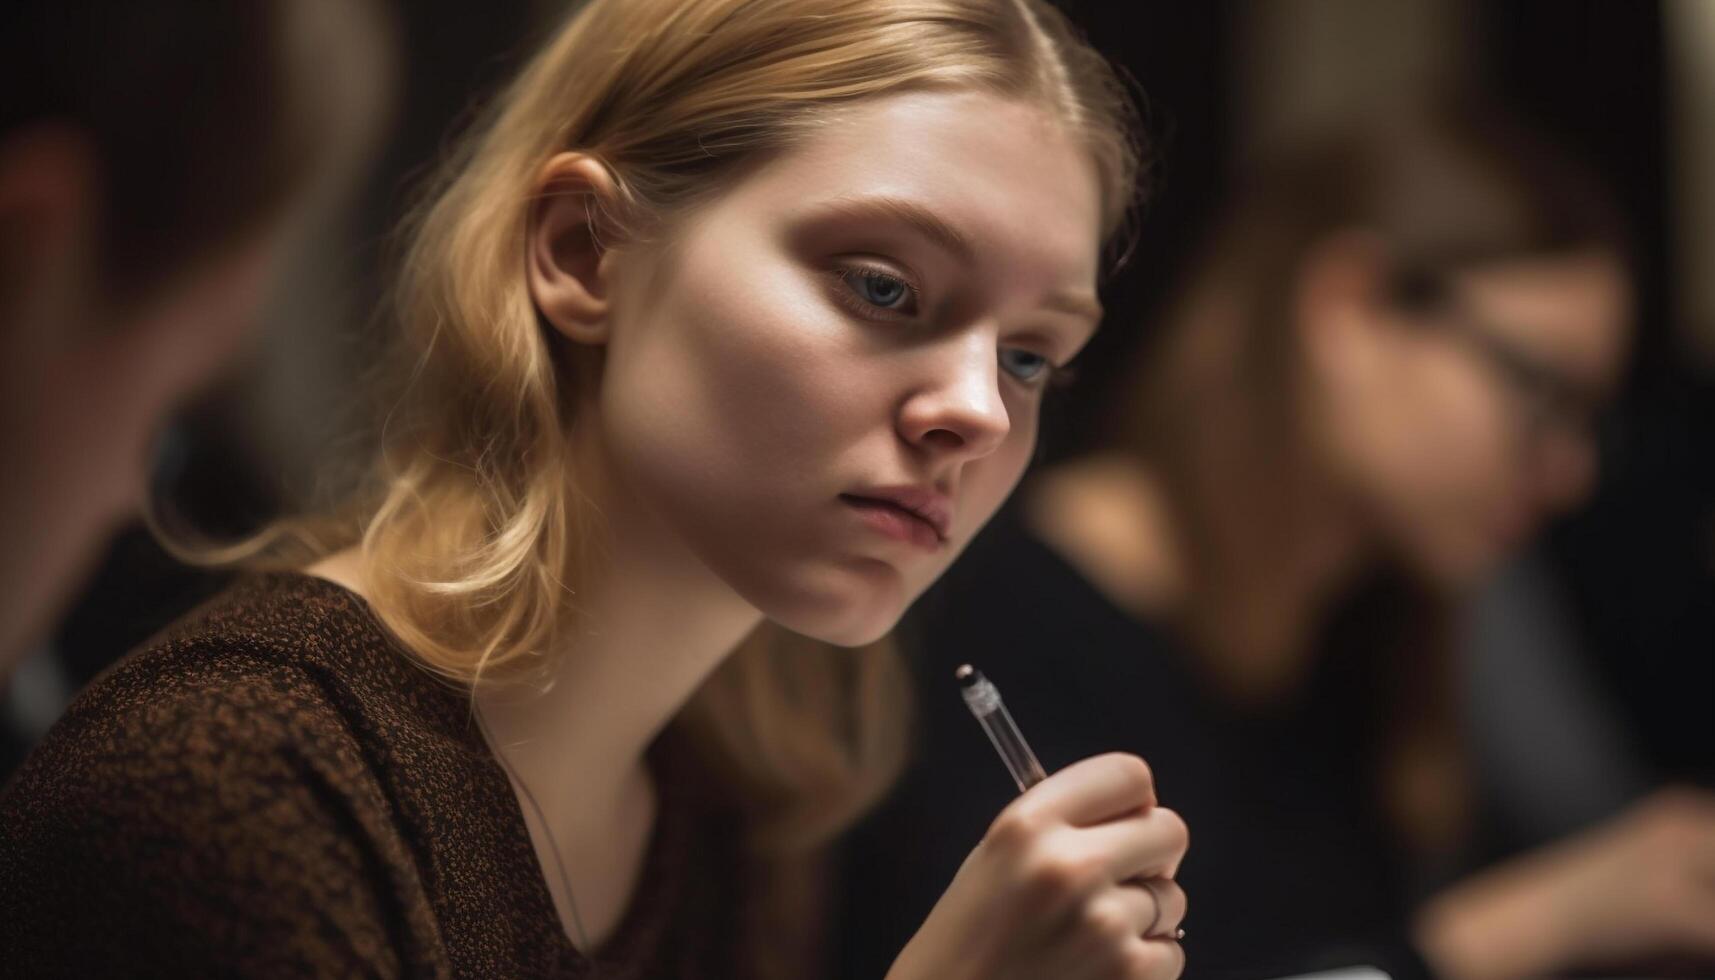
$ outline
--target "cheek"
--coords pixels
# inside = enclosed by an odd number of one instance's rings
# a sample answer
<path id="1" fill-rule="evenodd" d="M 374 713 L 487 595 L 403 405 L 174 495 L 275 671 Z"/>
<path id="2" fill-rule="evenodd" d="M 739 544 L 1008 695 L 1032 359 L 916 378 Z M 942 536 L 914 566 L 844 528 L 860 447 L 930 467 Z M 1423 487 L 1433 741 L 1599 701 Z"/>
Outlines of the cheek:
<path id="1" fill-rule="evenodd" d="M 1497 521 L 1516 492 L 1517 474 L 1509 410 L 1495 384 L 1456 350 L 1421 353 L 1398 375 L 1386 409 L 1391 422 L 1376 455 L 1383 460 L 1376 474 L 1374 507 L 1383 521 L 1383 530 L 1419 568 L 1436 580 L 1452 583 L 1464 582 L 1495 559 Z"/>
<path id="2" fill-rule="evenodd" d="M 1337 403 L 1330 406 L 1331 423 L 1345 434 L 1336 438 L 1358 483 L 1376 499 L 1377 508 L 1399 520 L 1440 521 L 1470 507 L 1475 500 L 1497 492 L 1508 474 L 1507 419 L 1493 387 L 1460 352 L 1441 345 L 1413 340 L 1378 365 Z"/>
<path id="3" fill-rule="evenodd" d="M 1513 472 L 1511 420 L 1495 384 L 1462 359 L 1451 356 L 1424 356 L 1417 364 L 1400 402 L 1409 415 L 1409 423 L 1397 442 L 1405 474 L 1414 484 L 1441 495 L 1462 506 L 1481 502 L 1506 492 Z"/>
<path id="4" fill-rule="evenodd" d="M 856 322 L 834 303 L 816 272 L 763 250 L 728 248 L 705 258 L 688 253 L 652 293 L 626 306 L 626 318 L 616 323 L 603 375 L 600 423 L 614 468 L 638 501 L 655 511 L 700 560 L 766 614 L 803 632 L 855 588 L 841 567 L 839 493 L 852 489 L 853 479 L 897 472 L 889 445 L 900 373 L 881 348 L 879 332 L 892 326 Z"/>
<path id="5" fill-rule="evenodd" d="M 812 467 L 805 451 L 838 438 L 854 383 L 841 369 L 847 342 L 843 324 L 813 296 L 804 275 L 780 269 L 757 270 L 742 263 L 698 264 L 693 255 L 660 294 L 634 306 L 637 314 L 617 324 L 603 383 L 609 419 L 631 430 L 625 434 L 639 450 L 653 446 L 706 479 L 726 473 L 762 470 L 788 480 Z"/>

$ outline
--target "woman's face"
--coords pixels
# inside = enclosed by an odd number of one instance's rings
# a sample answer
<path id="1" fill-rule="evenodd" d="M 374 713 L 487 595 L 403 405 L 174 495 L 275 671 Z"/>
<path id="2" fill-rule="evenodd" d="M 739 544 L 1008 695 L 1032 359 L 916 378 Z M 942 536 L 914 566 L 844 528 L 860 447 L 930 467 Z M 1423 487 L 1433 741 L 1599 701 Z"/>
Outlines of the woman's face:
<path id="1" fill-rule="evenodd" d="M 1041 109 L 983 93 L 923 92 L 880 99 L 839 111 L 810 137 L 673 226 L 666 245 L 615 253 L 610 331 L 602 371 L 598 418 L 610 464 L 633 501 L 652 510 L 700 562 L 766 616 L 795 631 L 840 644 L 866 643 L 889 631 L 908 604 L 947 567 L 1012 490 L 1032 456 L 1044 386 L 1095 330 L 1101 211 L 1096 174 L 1089 155 Z"/>
<path id="2" fill-rule="evenodd" d="M 1500 262 L 1459 274 L 1448 283 L 1447 300 L 1428 313 L 1379 309 L 1361 345 L 1363 369 L 1344 371 L 1328 407 L 1358 492 L 1393 547 L 1433 579 L 1454 587 L 1471 583 L 1526 540 L 1546 519 L 1579 503 L 1591 490 L 1598 464 L 1593 419 L 1622 371 L 1629 332 L 1629 288 L 1621 265 L 1608 253 L 1591 253 Z"/>

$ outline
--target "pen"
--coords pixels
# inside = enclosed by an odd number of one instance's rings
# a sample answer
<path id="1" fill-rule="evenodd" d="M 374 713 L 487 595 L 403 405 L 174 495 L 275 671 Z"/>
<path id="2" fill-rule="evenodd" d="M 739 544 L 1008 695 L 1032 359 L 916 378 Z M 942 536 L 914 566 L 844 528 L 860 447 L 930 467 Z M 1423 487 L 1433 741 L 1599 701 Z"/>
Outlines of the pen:
<path id="1" fill-rule="evenodd" d="M 954 676 L 960 682 L 962 698 L 994 745 L 1022 793 L 1047 778 L 1044 770 L 1004 705 L 996 686 L 968 663 L 957 668 Z M 1169 940 L 1182 941 L 1186 936 L 1183 927 L 1175 929 Z M 1148 881 L 1134 879 L 1131 883 L 1155 894 Z"/>
<path id="2" fill-rule="evenodd" d="M 1016 782 L 1021 793 L 1045 779 L 1045 771 L 1023 737 L 1006 708 L 995 685 L 967 663 L 956 670 L 955 677 L 960 682 L 962 698 L 986 733 Z"/>

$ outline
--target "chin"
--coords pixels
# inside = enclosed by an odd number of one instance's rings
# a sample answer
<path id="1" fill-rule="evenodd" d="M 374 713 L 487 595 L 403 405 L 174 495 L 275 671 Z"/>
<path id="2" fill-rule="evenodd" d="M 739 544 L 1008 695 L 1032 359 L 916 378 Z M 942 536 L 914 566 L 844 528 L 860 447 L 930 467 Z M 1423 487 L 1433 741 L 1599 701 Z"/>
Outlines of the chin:
<path id="1" fill-rule="evenodd" d="M 892 631 L 903 614 L 905 607 L 903 603 L 884 604 L 865 602 L 811 614 L 795 611 L 776 614 L 763 610 L 769 619 L 795 632 L 819 641 L 842 647 L 861 647 L 881 640 Z"/>
<path id="2" fill-rule="evenodd" d="M 767 619 L 798 634 L 837 646 L 858 647 L 878 641 L 891 633 L 913 598 L 897 571 L 879 562 L 864 562 L 860 567 L 836 570 L 820 575 L 804 575 L 762 595 L 752 594 L 745 596 Z"/>

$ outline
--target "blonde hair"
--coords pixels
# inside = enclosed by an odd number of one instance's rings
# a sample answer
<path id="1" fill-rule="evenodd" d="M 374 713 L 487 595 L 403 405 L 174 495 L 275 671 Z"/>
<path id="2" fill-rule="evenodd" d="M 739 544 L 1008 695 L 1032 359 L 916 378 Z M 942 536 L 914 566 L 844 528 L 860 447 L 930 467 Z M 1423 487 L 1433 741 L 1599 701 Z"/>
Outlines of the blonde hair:
<path id="1" fill-rule="evenodd" d="M 590 354 L 553 343 L 527 293 L 524 260 L 529 206 L 544 163 L 559 151 L 578 150 L 604 162 L 617 182 L 622 213 L 604 216 L 626 236 L 645 236 L 738 179 L 743 169 L 791 146 L 834 107 L 915 88 L 976 88 L 1039 102 L 1088 144 L 1106 197 L 1103 237 L 1112 237 L 1132 208 L 1139 168 L 1134 106 L 1121 79 L 1047 3 L 1032 0 L 594 0 L 567 20 L 447 163 L 412 222 L 395 300 L 402 345 L 412 359 L 408 389 L 389 417 L 369 485 L 337 515 L 279 525 L 269 540 L 294 538 L 316 555 L 359 543 L 376 614 L 427 667 L 462 684 L 545 671 L 575 615 L 575 586 L 587 576 L 594 520 L 585 490 L 596 475 L 577 472 L 568 431 L 596 370 Z M 676 724 L 694 729 L 734 798 L 749 811 L 758 843 L 791 849 L 821 842 L 847 824 L 888 787 L 903 757 L 907 711 L 903 667 L 890 647 L 837 651 L 765 624 L 700 690 Z"/>

